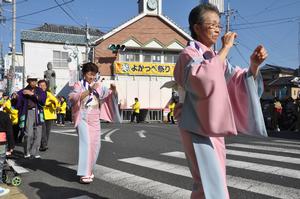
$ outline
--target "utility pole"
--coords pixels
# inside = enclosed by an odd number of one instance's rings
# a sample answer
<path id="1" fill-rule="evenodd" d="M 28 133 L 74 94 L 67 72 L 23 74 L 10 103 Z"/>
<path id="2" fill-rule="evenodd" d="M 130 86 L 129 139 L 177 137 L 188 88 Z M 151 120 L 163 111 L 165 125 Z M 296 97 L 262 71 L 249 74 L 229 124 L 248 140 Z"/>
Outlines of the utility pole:
<path id="1" fill-rule="evenodd" d="M 298 62 L 299 60 L 298 65 L 299 63 L 298 72 L 298 77 L 300 77 L 300 21 L 298 24 L 298 60 L 299 58 Z"/>
<path id="2" fill-rule="evenodd" d="M 16 0 L 12 0 L 12 48 L 11 46 L 12 55 L 11 62 L 12 62 L 10 67 L 7 82 L 7 90 L 8 94 L 11 94 L 14 86 L 15 74 L 15 66 L 16 48 Z"/>
<path id="3" fill-rule="evenodd" d="M 16 0 L 12 0 L 13 7 L 12 8 L 13 21 L 12 22 L 12 57 L 11 74 L 11 87 L 9 91 L 9 94 L 11 94 L 14 85 L 15 75 L 15 71 L 16 49 Z"/>
<path id="4" fill-rule="evenodd" d="M 85 62 L 90 62 L 91 60 L 89 59 L 90 47 L 90 38 L 88 24 L 86 24 L 86 43 L 85 56 L 86 54 L 85 58 Z"/>
<path id="5" fill-rule="evenodd" d="M 235 14 L 234 13 L 234 10 L 229 8 L 231 7 L 230 6 L 228 2 L 227 9 L 224 13 L 226 18 L 226 27 L 225 31 L 226 33 L 230 31 L 230 19 L 231 15 Z"/>

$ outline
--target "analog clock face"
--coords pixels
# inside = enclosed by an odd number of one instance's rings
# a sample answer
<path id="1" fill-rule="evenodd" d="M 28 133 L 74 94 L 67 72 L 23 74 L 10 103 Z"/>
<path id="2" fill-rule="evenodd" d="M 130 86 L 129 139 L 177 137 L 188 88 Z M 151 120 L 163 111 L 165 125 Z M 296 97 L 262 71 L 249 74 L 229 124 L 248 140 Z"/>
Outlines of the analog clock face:
<path id="1" fill-rule="evenodd" d="M 147 5 L 150 10 L 155 10 L 157 7 L 157 0 L 148 0 Z"/>

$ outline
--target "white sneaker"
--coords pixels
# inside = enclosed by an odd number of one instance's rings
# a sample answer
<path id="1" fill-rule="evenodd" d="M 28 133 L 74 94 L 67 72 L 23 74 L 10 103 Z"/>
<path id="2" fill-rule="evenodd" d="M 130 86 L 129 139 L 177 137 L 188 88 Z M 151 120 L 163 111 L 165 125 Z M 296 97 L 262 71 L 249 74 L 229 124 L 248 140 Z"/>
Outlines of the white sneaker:
<path id="1" fill-rule="evenodd" d="M 277 128 L 277 132 L 280 132 L 280 128 Z"/>
<path id="2" fill-rule="evenodd" d="M 33 156 L 37 159 L 42 158 L 40 157 L 42 156 L 38 155 Z"/>
<path id="3" fill-rule="evenodd" d="M 10 191 L 11 190 L 1 187 L 0 188 L 0 196 L 3 196 L 9 193 Z"/>
<path id="4" fill-rule="evenodd" d="M 24 154 L 24 158 L 30 158 L 31 155 L 30 154 L 26 154 L 25 156 Z"/>

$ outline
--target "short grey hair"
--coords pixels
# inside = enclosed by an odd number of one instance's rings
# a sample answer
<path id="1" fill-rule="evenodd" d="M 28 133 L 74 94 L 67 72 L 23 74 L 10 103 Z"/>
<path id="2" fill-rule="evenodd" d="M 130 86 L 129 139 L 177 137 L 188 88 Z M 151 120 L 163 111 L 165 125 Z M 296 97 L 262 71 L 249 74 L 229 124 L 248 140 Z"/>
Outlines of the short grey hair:
<path id="1" fill-rule="evenodd" d="M 202 24 L 204 21 L 203 17 L 204 13 L 209 12 L 215 12 L 219 17 L 220 15 L 220 13 L 217 7 L 212 4 L 208 3 L 204 3 L 197 6 L 192 9 L 189 15 L 189 27 L 191 34 L 192 38 L 196 39 L 196 35 L 197 36 L 193 28 L 194 25 L 197 24 Z"/>

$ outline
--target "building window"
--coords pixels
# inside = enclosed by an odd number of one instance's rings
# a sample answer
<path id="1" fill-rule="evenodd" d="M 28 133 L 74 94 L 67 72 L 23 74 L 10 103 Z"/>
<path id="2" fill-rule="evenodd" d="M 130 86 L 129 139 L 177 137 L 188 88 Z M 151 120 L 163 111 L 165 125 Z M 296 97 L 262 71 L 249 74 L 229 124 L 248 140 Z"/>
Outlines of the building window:
<path id="1" fill-rule="evenodd" d="M 119 60 L 125 62 L 140 62 L 140 52 L 136 50 L 132 50 L 128 51 L 128 50 L 124 52 L 120 52 L 120 55 Z"/>
<path id="2" fill-rule="evenodd" d="M 150 62 L 157 63 L 161 63 L 161 53 L 159 52 L 154 52 L 146 51 L 144 52 L 143 53 L 143 62 Z"/>
<path id="3" fill-rule="evenodd" d="M 81 56 L 82 63 L 87 63 L 86 54 L 87 53 L 83 52 L 82 51 Z"/>
<path id="4" fill-rule="evenodd" d="M 69 57 L 67 52 L 57 51 L 53 51 L 53 67 L 56 68 L 67 68 L 68 66 L 68 57 Z"/>
<path id="5" fill-rule="evenodd" d="M 164 56 L 164 63 L 176 63 L 178 58 L 178 54 L 172 53 L 165 53 Z"/>

